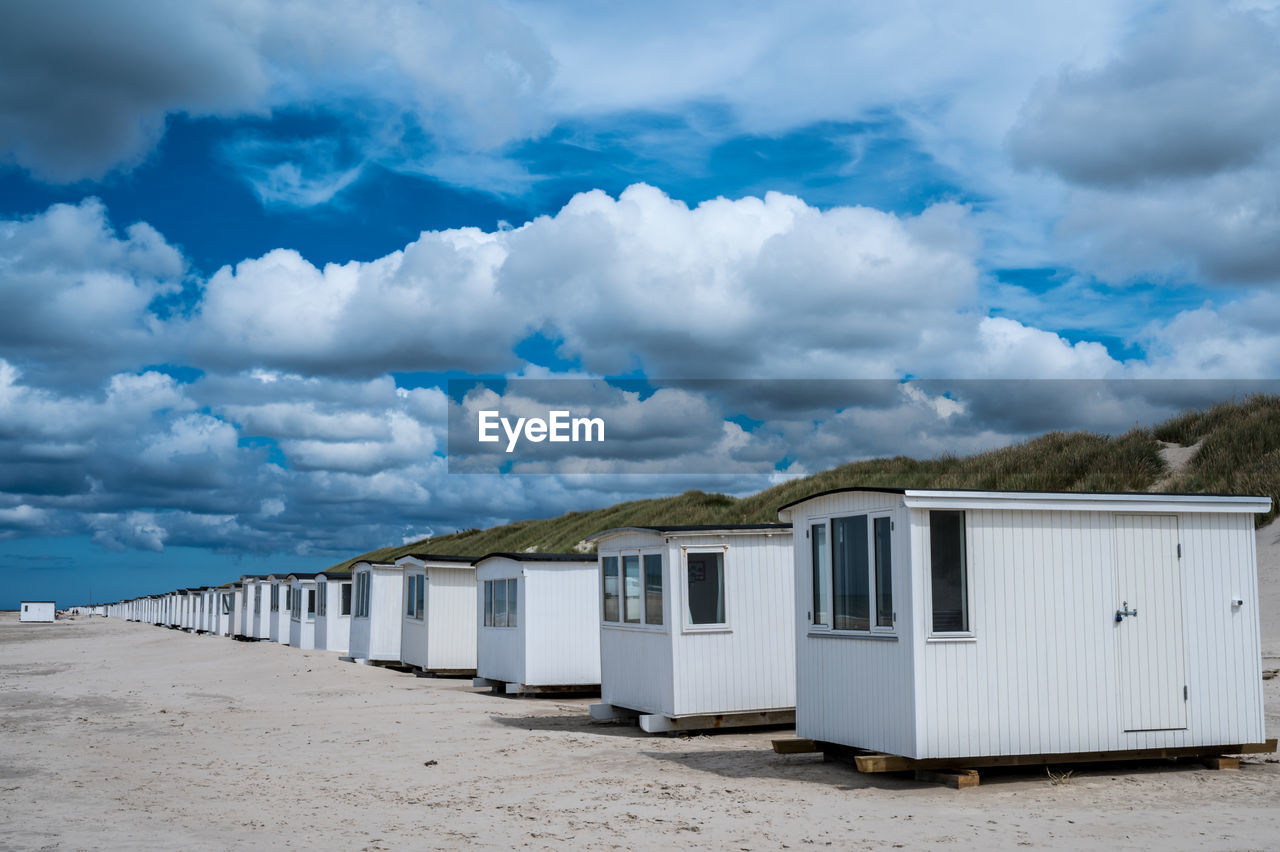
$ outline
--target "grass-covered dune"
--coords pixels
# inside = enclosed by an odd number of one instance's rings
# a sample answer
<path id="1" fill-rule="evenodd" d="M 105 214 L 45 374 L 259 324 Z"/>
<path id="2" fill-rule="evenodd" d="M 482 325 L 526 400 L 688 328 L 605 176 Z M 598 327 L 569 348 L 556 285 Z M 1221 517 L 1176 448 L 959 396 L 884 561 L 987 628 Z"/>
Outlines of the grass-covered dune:
<path id="1" fill-rule="evenodd" d="M 776 507 L 816 492 L 848 486 L 918 487 L 1001 490 L 1136 491 L 1266 495 L 1280 505 L 1280 396 L 1258 395 L 1201 411 L 1188 411 L 1150 429 L 1136 429 L 1115 437 L 1082 432 L 1052 432 L 1023 443 L 967 457 L 946 456 L 926 460 L 898 457 L 859 461 L 786 482 L 743 498 L 691 490 L 675 496 L 627 502 L 596 510 L 570 513 L 550 519 L 520 521 L 487 529 L 474 529 L 372 551 L 338 564 L 342 568 L 360 560 L 386 561 L 411 552 L 477 556 L 496 551 L 566 552 L 574 550 L 589 534 L 612 527 L 669 524 L 751 523 L 776 521 Z M 1197 448 L 1183 469 L 1172 472 L 1161 456 L 1167 445 Z M 1261 526 L 1276 516 L 1276 509 L 1258 521 Z"/>

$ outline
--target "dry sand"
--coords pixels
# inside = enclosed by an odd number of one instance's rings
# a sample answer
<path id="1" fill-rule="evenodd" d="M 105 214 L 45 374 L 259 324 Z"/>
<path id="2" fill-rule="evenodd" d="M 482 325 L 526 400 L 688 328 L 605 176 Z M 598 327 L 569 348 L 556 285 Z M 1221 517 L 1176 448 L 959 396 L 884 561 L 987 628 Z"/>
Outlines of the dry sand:
<path id="1" fill-rule="evenodd" d="M 768 743 L 788 730 L 674 738 L 643 735 L 631 727 L 589 723 L 584 700 L 507 699 L 472 689 L 466 680 L 428 679 L 340 662 L 334 654 L 193 635 L 110 618 L 22 626 L 8 613 L 0 621 L 0 849 L 216 849 L 272 846 L 346 849 L 499 848 L 714 848 L 1052 847 L 1273 849 L 1280 845 L 1280 765 L 1273 756 L 1254 756 L 1236 773 L 1162 764 L 1078 769 L 1066 783 L 1052 783 L 1042 769 L 985 774 L 981 787 L 963 792 L 895 777 L 862 775 L 814 755 L 777 756 Z M 1280 525 L 1259 533 L 1265 607 L 1280 617 Z M 1280 677 L 1265 683 L 1269 733 L 1280 731 Z M 1264 624 L 1266 668 L 1276 668 L 1278 617 Z"/>

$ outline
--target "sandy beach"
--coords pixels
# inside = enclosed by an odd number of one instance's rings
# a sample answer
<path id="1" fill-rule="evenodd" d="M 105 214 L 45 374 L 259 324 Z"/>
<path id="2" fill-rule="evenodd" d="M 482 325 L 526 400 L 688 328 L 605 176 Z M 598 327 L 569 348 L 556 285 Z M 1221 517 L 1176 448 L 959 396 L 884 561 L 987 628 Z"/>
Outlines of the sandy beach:
<path id="1" fill-rule="evenodd" d="M 960 791 L 892 776 L 868 776 L 812 755 L 775 756 L 768 742 L 790 730 L 673 737 L 643 735 L 633 727 L 589 722 L 586 700 L 511 699 L 471 688 L 469 680 L 432 679 L 340 662 L 335 654 L 186 633 L 113 619 L 78 619 L 45 626 L 20 625 L 10 612 L 0 622 L 0 849 L 217 849 L 267 846 L 346 849 L 493 848 L 916 848 L 932 846 L 1274 849 L 1280 834 L 1280 763 L 1274 755 L 1249 757 L 1238 771 L 1211 771 L 1188 764 L 1081 767 L 1059 784 L 1040 770 L 986 772 L 978 789 Z M 1259 533 L 1264 608 L 1273 616 L 1280 605 L 1280 526 Z M 1280 668 L 1279 619 L 1264 617 L 1264 668 Z M 1279 678 L 1266 682 L 1268 734 L 1280 731 Z"/>

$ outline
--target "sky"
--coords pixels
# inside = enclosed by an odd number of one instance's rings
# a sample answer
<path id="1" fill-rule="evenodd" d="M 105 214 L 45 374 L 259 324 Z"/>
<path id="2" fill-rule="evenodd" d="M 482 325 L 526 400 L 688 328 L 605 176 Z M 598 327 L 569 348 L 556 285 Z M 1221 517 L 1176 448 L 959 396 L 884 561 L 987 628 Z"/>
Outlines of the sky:
<path id="1" fill-rule="evenodd" d="M 697 488 L 739 494 L 861 457 L 978 452 L 1056 428 L 1119 432 L 1280 378 L 1280 9 L 1271 2 L 696 3 L 448 2 L 48 1 L 0 10 L 0 608 L 28 599 L 109 600 L 279 570 L 317 570 L 361 551 L 443 533 Z M 477 474 L 448 428 L 452 414 L 488 406 L 530 412 L 552 404 L 606 409 L 620 438 L 588 453 L 523 458 Z"/>

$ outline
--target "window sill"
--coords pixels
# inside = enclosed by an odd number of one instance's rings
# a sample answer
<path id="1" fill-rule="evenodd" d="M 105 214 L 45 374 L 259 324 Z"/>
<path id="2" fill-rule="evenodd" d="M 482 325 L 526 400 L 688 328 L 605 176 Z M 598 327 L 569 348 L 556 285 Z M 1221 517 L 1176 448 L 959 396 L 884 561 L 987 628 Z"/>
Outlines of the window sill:
<path id="1" fill-rule="evenodd" d="M 685 625 L 681 631 L 686 634 L 725 634 L 734 632 L 730 626 L 721 624 L 722 625 L 709 625 L 703 626 Z"/>
<path id="2" fill-rule="evenodd" d="M 971 633 L 965 634 L 945 635 L 933 635 L 926 637 L 926 644 L 934 644 L 975 643 L 977 639 L 976 635 Z"/>
<path id="3" fill-rule="evenodd" d="M 665 625 L 652 625 L 614 622 L 601 622 L 602 629 L 630 632 L 661 634 L 667 633 Z"/>
<path id="4" fill-rule="evenodd" d="M 809 638 L 827 638 L 847 640 L 898 642 L 900 637 L 896 634 L 824 630 L 811 630 L 806 633 Z"/>

